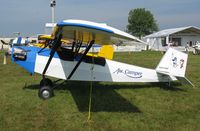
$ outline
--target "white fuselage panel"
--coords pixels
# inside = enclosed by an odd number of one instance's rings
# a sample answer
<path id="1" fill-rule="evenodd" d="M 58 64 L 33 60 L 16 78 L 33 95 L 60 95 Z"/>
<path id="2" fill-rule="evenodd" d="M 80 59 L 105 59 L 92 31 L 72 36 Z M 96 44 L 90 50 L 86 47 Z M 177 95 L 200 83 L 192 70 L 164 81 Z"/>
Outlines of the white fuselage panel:
<path id="1" fill-rule="evenodd" d="M 174 78 L 164 75 L 158 74 L 155 70 L 151 69 L 144 68 L 136 66 L 123 63 L 110 60 L 106 60 L 106 62 L 105 66 L 104 66 L 82 62 L 77 69 L 70 79 L 70 80 L 91 81 L 97 81 L 118 82 L 166 82 Z M 65 61 L 58 58 L 53 58 L 47 70 L 45 75 L 65 80 L 67 80 L 67 78 L 77 63 L 79 61 Z M 35 71 L 37 73 L 42 74 L 43 71 L 49 58 L 48 56 L 42 56 L 37 54 L 36 58 Z"/>

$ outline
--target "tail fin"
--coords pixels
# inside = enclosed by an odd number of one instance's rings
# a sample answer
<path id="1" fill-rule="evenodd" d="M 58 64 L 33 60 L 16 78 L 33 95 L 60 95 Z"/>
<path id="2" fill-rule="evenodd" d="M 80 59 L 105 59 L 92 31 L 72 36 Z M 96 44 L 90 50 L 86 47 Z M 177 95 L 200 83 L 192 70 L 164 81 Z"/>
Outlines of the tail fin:
<path id="1" fill-rule="evenodd" d="M 114 50 L 113 46 L 109 45 L 106 45 L 102 46 L 98 54 L 98 56 L 103 57 L 107 59 L 111 59 L 109 60 L 113 59 Z"/>
<path id="2" fill-rule="evenodd" d="M 156 71 L 159 73 L 168 75 L 176 77 L 181 82 L 185 81 L 184 82 L 189 84 L 193 86 L 191 82 L 186 78 L 185 77 L 186 68 L 187 64 L 188 54 L 187 54 L 183 52 L 178 51 L 172 48 L 169 48 L 165 54 L 156 68 Z"/>
<path id="3" fill-rule="evenodd" d="M 185 74 L 187 63 L 188 54 L 178 51 L 172 48 L 169 48 L 165 54 L 156 68 L 156 71 L 160 73 L 166 74 L 179 77 L 184 77 L 185 75 Z"/>

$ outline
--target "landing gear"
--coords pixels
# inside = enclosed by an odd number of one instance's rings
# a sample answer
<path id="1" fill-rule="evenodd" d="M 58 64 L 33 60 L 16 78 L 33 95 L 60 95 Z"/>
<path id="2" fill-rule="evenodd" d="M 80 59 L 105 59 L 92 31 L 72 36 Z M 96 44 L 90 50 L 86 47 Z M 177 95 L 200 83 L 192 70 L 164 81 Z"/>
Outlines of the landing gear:
<path id="1" fill-rule="evenodd" d="M 41 80 L 40 83 L 40 88 L 38 92 L 38 95 L 40 98 L 45 100 L 50 98 L 54 95 L 53 90 L 52 86 L 53 88 L 53 84 L 51 80 L 47 78 L 45 78 Z"/>
<path id="2" fill-rule="evenodd" d="M 48 86 L 43 86 L 45 87 L 41 87 L 38 92 L 38 96 L 43 99 L 45 100 L 51 98 L 53 95 L 53 89 L 52 88 Z"/>
<path id="3" fill-rule="evenodd" d="M 40 87 L 47 86 L 51 86 L 52 88 L 53 84 L 51 80 L 47 78 L 43 78 L 40 82 Z"/>

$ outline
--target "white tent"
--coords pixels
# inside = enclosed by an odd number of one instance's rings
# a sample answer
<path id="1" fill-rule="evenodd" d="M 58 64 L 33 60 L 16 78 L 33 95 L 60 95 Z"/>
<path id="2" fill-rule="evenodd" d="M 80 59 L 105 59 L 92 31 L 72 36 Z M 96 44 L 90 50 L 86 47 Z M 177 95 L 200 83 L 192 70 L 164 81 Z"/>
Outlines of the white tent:
<path id="1" fill-rule="evenodd" d="M 149 35 L 144 37 L 143 40 L 147 42 L 149 46 L 149 49 L 159 50 L 163 50 L 167 47 L 165 46 L 172 46 L 180 48 L 180 47 L 184 48 L 187 44 L 190 46 L 194 45 L 197 41 L 200 41 L 200 28 L 193 26 L 187 26 L 189 27 L 174 28 L 170 29 L 166 29 Z"/>

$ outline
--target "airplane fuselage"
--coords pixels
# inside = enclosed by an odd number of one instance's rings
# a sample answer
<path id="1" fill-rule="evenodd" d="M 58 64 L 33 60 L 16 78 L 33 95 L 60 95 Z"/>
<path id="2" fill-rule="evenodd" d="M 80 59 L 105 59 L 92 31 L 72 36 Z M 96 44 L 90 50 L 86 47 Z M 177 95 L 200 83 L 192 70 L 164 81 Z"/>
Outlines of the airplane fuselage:
<path id="1" fill-rule="evenodd" d="M 110 60 L 105 60 L 105 64 L 104 66 L 95 64 L 82 62 L 70 80 L 87 81 L 97 81 L 118 82 L 164 82 L 169 81 L 169 77 L 162 75 L 158 74 L 155 70 L 151 69 L 144 68 L 136 66 L 123 63 Z M 62 60 L 58 58 L 53 58 L 51 63 L 45 75 L 58 78 L 61 79 L 67 80 L 67 78 L 73 69 L 74 66 L 76 65 L 77 61 L 68 61 Z M 43 71 L 48 59 L 48 57 L 37 54 L 36 59 L 36 63 L 35 70 L 33 70 L 37 73 L 42 74 Z"/>
<path id="2" fill-rule="evenodd" d="M 155 71 L 157 70 L 145 68 L 128 64 L 106 59 L 101 57 L 101 58 L 89 56 L 86 56 L 83 61 L 69 80 L 86 81 L 95 81 L 118 82 L 167 82 L 172 80 L 175 78 L 160 74 Z M 68 77 L 77 63 L 81 54 L 77 55 L 70 51 L 65 49 L 64 51 L 56 52 L 45 74 L 47 76 L 49 76 L 54 77 L 59 79 L 68 80 Z M 26 58 L 23 60 L 19 60 L 15 58 L 12 59 L 18 64 L 24 68 L 29 72 L 33 74 L 34 72 L 37 73 L 42 74 L 47 62 L 49 58 L 50 49 L 46 49 L 41 52 L 38 51 L 42 48 L 34 47 L 23 47 L 24 50 L 27 50 L 26 54 Z"/>

